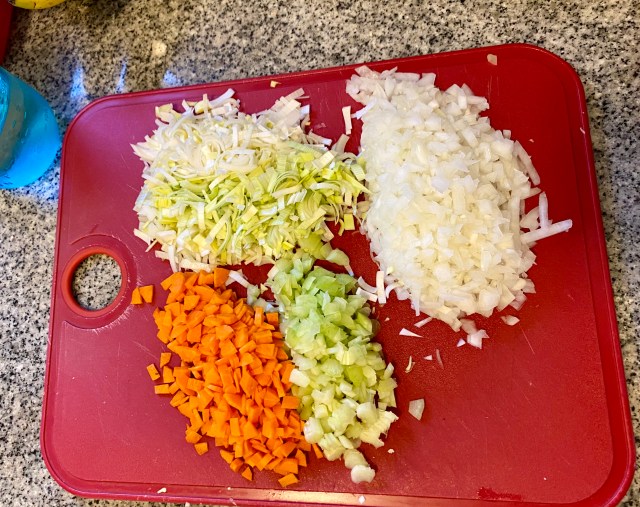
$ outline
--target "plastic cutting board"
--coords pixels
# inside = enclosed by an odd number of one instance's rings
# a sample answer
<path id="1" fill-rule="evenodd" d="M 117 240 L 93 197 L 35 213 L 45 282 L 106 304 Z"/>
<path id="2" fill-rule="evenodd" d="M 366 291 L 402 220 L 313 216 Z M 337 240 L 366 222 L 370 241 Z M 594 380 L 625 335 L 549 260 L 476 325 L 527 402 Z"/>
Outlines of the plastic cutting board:
<path id="1" fill-rule="evenodd" d="M 2 63 L 7 49 L 10 32 L 10 28 L 12 15 L 12 11 L 13 7 L 9 4 L 3 1 L 0 5 L 0 63 Z"/>
<path id="2" fill-rule="evenodd" d="M 154 129 L 154 106 L 220 94 L 230 87 L 236 91 L 245 112 L 257 112 L 298 87 L 303 87 L 311 103 L 312 129 L 335 140 L 344 129 L 340 107 L 355 104 L 345 93 L 345 83 L 357 65 L 270 77 L 106 97 L 87 106 L 70 125 L 64 142 L 41 443 L 44 460 L 55 479 L 66 489 L 81 496 L 142 500 L 270 505 L 300 504 L 397 505 L 609 505 L 619 502 L 631 481 L 635 454 L 595 178 L 584 95 L 579 78 L 568 64 L 542 49 L 525 45 L 509 45 L 372 63 L 371 68 L 436 73 L 438 87 L 465 83 L 490 101 L 489 117 L 494 128 L 510 129 L 532 157 L 549 198 L 551 219 L 573 218 L 572 231 L 540 242 L 534 249 L 539 261 L 530 272 L 537 289 L 518 314 L 521 322 L 510 328 L 497 316 L 478 322 L 491 336 L 482 350 L 455 346 L 459 338 L 446 326 L 435 321 L 422 328 L 423 339 L 398 337 L 399 330 L 418 320 L 405 302 L 391 301 L 379 310 L 385 356 L 396 365 L 399 421 L 393 425 L 383 448 L 362 447 L 378 474 L 372 484 L 353 485 L 343 463 L 313 460 L 300 475 L 301 483 L 287 490 L 279 489 L 274 472 L 262 472 L 250 483 L 231 471 L 215 450 L 201 457 L 184 440 L 185 418 L 155 393 L 145 368 L 163 349 L 152 320 L 153 305 L 133 308 L 128 304 L 134 286 L 158 282 L 170 273 L 169 264 L 156 259 L 132 233 L 138 222 L 132 207 L 141 186 L 142 164 L 129 148 Z M 74 269 L 86 257 L 97 252 L 110 254 L 121 265 L 123 283 L 113 304 L 95 312 L 81 309 L 70 294 Z M 334 242 L 350 254 L 356 273 L 373 282 L 375 269 L 364 237 L 354 232 Z M 425 397 L 427 409 L 421 422 L 407 413 L 409 400 Z M 439 351 L 444 366 L 421 358 Z M 358 150 L 359 125 L 355 130 L 348 148 Z M 266 269 L 244 269 L 255 282 Z M 418 363 L 408 375 L 404 370 L 410 356 Z M 489 53 L 497 55 L 498 65 L 487 62 Z"/>

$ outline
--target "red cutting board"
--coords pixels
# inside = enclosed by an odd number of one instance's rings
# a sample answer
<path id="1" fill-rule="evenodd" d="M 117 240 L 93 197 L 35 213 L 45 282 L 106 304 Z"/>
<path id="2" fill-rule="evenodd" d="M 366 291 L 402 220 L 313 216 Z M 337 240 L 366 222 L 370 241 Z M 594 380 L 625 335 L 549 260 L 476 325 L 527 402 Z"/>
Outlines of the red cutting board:
<path id="1" fill-rule="evenodd" d="M 344 128 L 340 107 L 355 104 L 345 93 L 345 83 L 357 65 L 271 77 L 107 97 L 91 104 L 80 113 L 68 129 L 64 143 L 41 441 L 43 457 L 54 478 L 70 492 L 88 497 L 245 504 L 460 505 L 539 504 L 611 505 L 622 499 L 632 477 L 635 454 L 595 178 L 584 95 L 579 78 L 568 64 L 546 51 L 528 45 L 510 45 L 373 63 L 371 68 L 436 73 L 439 87 L 465 83 L 489 100 L 492 126 L 510 130 L 529 152 L 541 176 L 553 220 L 574 219 L 572 231 L 540 242 L 535 248 L 539 262 L 530 272 L 537 289 L 519 313 L 519 324 L 507 327 L 498 316 L 479 322 L 490 333 L 483 350 L 456 346 L 459 336 L 437 321 L 420 329 L 425 338 L 398 337 L 399 330 L 418 320 L 405 302 L 393 299 L 378 312 L 385 355 L 396 366 L 399 421 L 393 425 L 383 448 L 362 447 L 377 473 L 374 483 L 354 485 L 342 463 L 313 460 L 300 475 L 301 483 L 287 490 L 280 489 L 272 472 L 257 473 L 251 484 L 230 470 L 215 450 L 201 457 L 183 440 L 186 420 L 161 397 L 155 395 L 145 367 L 157 359 L 164 346 L 156 339 L 151 306 L 133 307 L 128 304 L 134 286 L 158 282 L 171 272 L 168 264 L 157 259 L 132 232 L 138 221 L 132 207 L 142 184 L 142 165 L 129 147 L 154 130 L 154 106 L 217 95 L 233 87 L 246 112 L 257 112 L 298 87 L 304 87 L 312 113 L 312 129 L 335 140 Z M 108 253 L 121 265 L 123 282 L 115 301 L 105 309 L 93 312 L 81 309 L 70 294 L 73 270 L 85 257 L 96 252 Z M 355 272 L 373 283 L 375 270 L 364 237 L 354 232 L 334 242 L 350 254 Z M 409 400 L 425 397 L 427 409 L 421 422 L 407 413 Z M 421 358 L 439 349 L 444 367 Z M 244 269 L 255 282 L 266 270 Z M 350 148 L 357 149 L 360 127 L 357 123 Z M 417 363 L 409 375 L 404 370 L 411 355 Z M 486 61 L 489 52 L 498 56 L 497 66 Z"/>
<path id="2" fill-rule="evenodd" d="M 9 4 L 4 1 L 0 1 L 0 63 L 2 63 L 7 49 L 11 23 L 12 11 L 13 7 Z"/>

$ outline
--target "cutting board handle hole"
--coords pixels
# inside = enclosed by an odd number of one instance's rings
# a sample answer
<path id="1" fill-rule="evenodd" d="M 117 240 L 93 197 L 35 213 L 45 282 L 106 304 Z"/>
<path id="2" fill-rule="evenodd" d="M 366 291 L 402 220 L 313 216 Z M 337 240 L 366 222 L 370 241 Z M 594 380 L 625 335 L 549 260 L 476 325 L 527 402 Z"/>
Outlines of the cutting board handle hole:
<path id="1" fill-rule="evenodd" d="M 84 310 L 95 312 L 105 309 L 114 302 L 122 287 L 122 272 L 119 263 L 111 256 L 105 253 L 92 253 L 80 260 L 74 270 L 70 281 L 71 294 L 75 302 Z"/>

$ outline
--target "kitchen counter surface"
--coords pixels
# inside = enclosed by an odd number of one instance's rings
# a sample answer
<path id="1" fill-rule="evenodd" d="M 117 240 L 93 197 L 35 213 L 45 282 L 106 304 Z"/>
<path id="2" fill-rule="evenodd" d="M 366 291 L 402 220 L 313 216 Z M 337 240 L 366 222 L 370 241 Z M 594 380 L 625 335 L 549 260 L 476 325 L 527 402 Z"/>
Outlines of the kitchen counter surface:
<path id="1" fill-rule="evenodd" d="M 640 385 L 638 351 L 640 340 L 640 248 L 640 170 L 640 74 L 640 4 L 635 0 L 583 0 L 539 2 L 532 0 L 492 1 L 475 0 L 389 1 L 386 8 L 373 1 L 308 0 L 241 2 L 225 1 L 165 0 L 70 0 L 58 7 L 38 12 L 16 11 L 4 66 L 39 90 L 51 104 L 63 129 L 88 102 L 109 94 L 281 73 L 512 42 L 527 42 L 548 49 L 568 61 L 580 74 L 586 93 L 612 280 L 635 433 L 640 435 Z M 149 504 L 87 500 L 73 497 L 54 482 L 44 466 L 39 449 L 40 414 L 43 388 L 59 181 L 59 164 L 34 184 L 18 190 L 0 192 L 0 377 L 0 506 L 128 506 Z M 113 265 L 103 259 L 92 268 L 107 287 L 113 286 Z M 640 506 L 640 484 L 634 480 L 624 504 Z M 99 304 L 109 290 L 98 287 L 85 294 L 88 304 Z"/>

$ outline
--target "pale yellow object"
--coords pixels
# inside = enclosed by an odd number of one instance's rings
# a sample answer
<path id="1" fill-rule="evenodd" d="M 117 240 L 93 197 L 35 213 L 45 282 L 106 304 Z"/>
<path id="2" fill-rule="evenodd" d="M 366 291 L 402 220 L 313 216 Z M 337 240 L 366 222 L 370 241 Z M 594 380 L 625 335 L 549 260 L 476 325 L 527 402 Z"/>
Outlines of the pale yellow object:
<path id="1" fill-rule="evenodd" d="M 19 8 L 32 9 L 43 9 L 55 6 L 65 1 L 66 0 L 8 0 L 8 2 L 14 6 Z"/>

